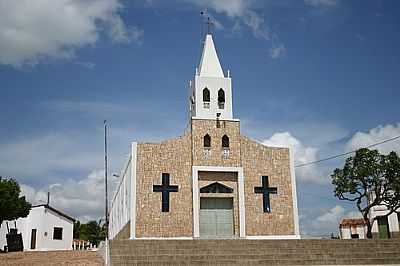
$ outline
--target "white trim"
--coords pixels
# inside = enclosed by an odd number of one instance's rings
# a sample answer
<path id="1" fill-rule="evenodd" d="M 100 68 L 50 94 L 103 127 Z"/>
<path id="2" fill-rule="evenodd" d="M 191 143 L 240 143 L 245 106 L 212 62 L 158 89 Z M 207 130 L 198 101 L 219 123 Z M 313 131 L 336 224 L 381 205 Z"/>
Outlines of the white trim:
<path id="1" fill-rule="evenodd" d="M 291 181 L 292 187 L 292 191 L 293 209 L 295 236 L 296 234 L 300 240 L 299 221 L 298 210 L 297 197 L 296 180 L 295 175 L 294 156 L 293 150 L 290 148 L 289 147 L 290 165 Z"/>
<path id="2" fill-rule="evenodd" d="M 220 118 L 219 121 L 223 121 L 236 122 L 240 122 L 240 119 L 228 119 Z M 196 117 L 195 116 L 190 118 L 193 120 L 216 120 L 216 118 L 210 119 L 206 118 Z"/>
<path id="3" fill-rule="evenodd" d="M 193 208 L 193 237 L 199 238 L 199 211 L 200 207 L 199 200 L 199 192 L 198 171 L 193 166 L 192 171 L 192 182 Z"/>
<path id="4" fill-rule="evenodd" d="M 220 172 L 238 172 L 238 181 L 239 215 L 239 221 L 240 229 L 239 236 L 243 238 L 246 236 L 245 225 L 245 205 L 244 198 L 245 200 L 244 193 L 244 182 L 243 167 L 230 167 L 208 166 L 192 166 L 193 204 L 193 238 L 200 238 L 199 227 L 199 216 L 200 206 L 199 202 L 200 198 L 199 196 L 198 173 L 199 171 Z"/>
<path id="5" fill-rule="evenodd" d="M 244 237 L 246 236 L 245 227 L 245 205 L 244 186 L 244 181 L 243 168 L 240 168 L 238 172 L 238 182 L 239 202 L 239 218 L 240 230 L 239 235 L 240 237 Z"/>
<path id="6" fill-rule="evenodd" d="M 193 240 L 193 237 L 141 237 L 139 238 L 135 238 L 135 240 Z"/>
<path id="7" fill-rule="evenodd" d="M 136 237 L 136 200 L 137 202 L 136 195 L 136 181 L 137 161 L 137 142 L 132 142 L 131 145 L 131 204 L 130 208 L 131 212 L 130 227 L 130 239 L 135 239 Z"/>
<path id="8" fill-rule="evenodd" d="M 253 240 L 271 240 L 288 239 L 300 239 L 300 235 L 273 235 L 269 236 L 246 236 L 246 239 Z"/>

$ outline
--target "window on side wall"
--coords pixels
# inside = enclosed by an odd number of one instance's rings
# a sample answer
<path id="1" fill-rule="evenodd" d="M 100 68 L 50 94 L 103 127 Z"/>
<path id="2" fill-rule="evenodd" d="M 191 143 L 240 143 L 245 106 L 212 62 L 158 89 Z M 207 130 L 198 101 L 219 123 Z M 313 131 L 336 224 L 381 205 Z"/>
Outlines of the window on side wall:
<path id="1" fill-rule="evenodd" d="M 53 234 L 53 239 L 56 240 L 62 240 L 62 236 L 63 228 L 61 227 L 54 227 Z"/>

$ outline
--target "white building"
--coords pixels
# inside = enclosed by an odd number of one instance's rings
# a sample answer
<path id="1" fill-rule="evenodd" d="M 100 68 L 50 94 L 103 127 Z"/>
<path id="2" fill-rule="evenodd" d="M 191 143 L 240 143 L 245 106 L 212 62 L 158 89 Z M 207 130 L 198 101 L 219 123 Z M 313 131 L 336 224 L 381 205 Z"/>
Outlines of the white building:
<path id="1" fill-rule="evenodd" d="M 367 230 L 365 222 L 362 218 L 355 218 L 351 219 L 347 218 L 341 221 L 339 229 L 340 229 L 340 238 L 343 239 L 365 239 L 366 237 Z"/>
<path id="2" fill-rule="evenodd" d="M 390 238 L 400 238 L 400 214 L 396 213 L 393 213 L 387 217 L 383 216 L 389 213 L 385 206 L 376 206 L 371 208 L 370 215 L 370 219 L 377 217 L 375 221 L 372 226 L 372 233 L 374 238 L 379 238 L 383 239 Z"/>
<path id="3" fill-rule="evenodd" d="M 73 227 L 74 219 L 46 204 L 33 206 L 28 216 L 24 218 L 17 219 L 16 224 L 16 228 L 18 229 L 18 233 L 22 233 L 23 244 L 25 252 L 26 251 L 70 250 L 72 249 L 73 235 Z M 3 222 L 0 228 L 0 247 L 2 250 L 6 244 L 7 246 L 6 235 L 8 231 L 7 222 Z M 9 221 L 8 225 L 10 229 L 15 227 L 14 221 Z"/>

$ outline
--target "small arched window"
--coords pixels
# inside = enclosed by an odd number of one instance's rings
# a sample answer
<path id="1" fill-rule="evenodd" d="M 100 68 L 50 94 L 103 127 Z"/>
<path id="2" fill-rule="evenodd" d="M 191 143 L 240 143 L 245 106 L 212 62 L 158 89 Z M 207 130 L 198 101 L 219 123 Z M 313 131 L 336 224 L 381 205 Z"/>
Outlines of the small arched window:
<path id="1" fill-rule="evenodd" d="M 218 90 L 218 103 L 219 109 L 224 109 L 225 99 L 225 93 L 223 89 L 222 88 Z"/>
<path id="2" fill-rule="evenodd" d="M 225 134 L 222 138 L 222 148 L 229 148 L 229 137 L 226 135 Z"/>
<path id="3" fill-rule="evenodd" d="M 207 133 L 204 137 L 203 142 L 204 148 L 210 148 L 211 146 L 211 138 Z"/>
<path id="4" fill-rule="evenodd" d="M 208 88 L 204 88 L 203 91 L 203 102 L 210 102 L 210 92 Z"/>

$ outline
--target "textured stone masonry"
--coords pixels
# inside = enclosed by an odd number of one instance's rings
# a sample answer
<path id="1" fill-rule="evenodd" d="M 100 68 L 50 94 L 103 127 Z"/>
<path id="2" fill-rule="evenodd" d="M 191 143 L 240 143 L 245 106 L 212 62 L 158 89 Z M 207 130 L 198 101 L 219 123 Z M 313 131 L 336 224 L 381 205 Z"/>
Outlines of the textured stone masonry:
<path id="1" fill-rule="evenodd" d="M 158 143 L 139 143 L 137 150 L 137 186 L 136 237 L 193 237 L 192 166 L 243 167 L 244 175 L 246 224 L 246 235 L 251 236 L 294 235 L 294 228 L 293 203 L 291 181 L 289 150 L 285 148 L 275 148 L 267 147 L 240 134 L 240 121 L 219 121 L 219 128 L 216 120 L 192 120 L 190 131 L 183 136 Z M 234 193 L 230 195 L 222 195 L 225 193 L 202 193 L 199 197 L 233 197 L 234 229 L 234 235 L 238 237 L 240 228 L 239 222 L 238 185 L 238 173 L 226 172 L 199 172 L 199 189 L 204 186 L 217 181 L 234 189 Z M 170 212 L 161 212 L 161 193 L 153 192 L 153 185 L 160 185 L 162 173 L 170 173 L 170 185 L 178 185 L 179 191 L 170 193 Z M 262 194 L 254 194 L 254 187 L 261 186 L 261 178 L 264 174 L 269 176 L 270 187 L 277 187 L 278 193 L 270 195 L 272 213 L 263 213 Z M 228 135 L 230 141 L 228 158 L 223 157 L 222 139 L 223 135 Z M 211 138 L 211 148 L 207 156 L 204 155 L 203 138 L 207 133 Z M 127 236 L 125 231 L 121 236 Z"/>

